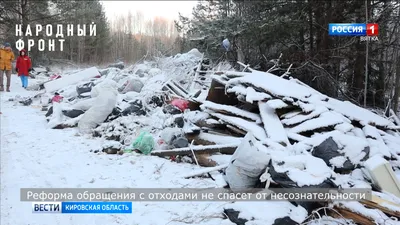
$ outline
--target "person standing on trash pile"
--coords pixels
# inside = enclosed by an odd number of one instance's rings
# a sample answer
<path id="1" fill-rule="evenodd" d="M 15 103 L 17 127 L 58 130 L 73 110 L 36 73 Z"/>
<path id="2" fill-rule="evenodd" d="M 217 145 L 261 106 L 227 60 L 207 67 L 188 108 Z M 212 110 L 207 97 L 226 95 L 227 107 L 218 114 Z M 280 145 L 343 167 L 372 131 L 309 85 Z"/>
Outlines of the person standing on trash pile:
<path id="1" fill-rule="evenodd" d="M 31 70 L 31 61 L 29 57 L 29 56 L 26 55 L 26 50 L 24 49 L 22 49 L 18 58 L 17 59 L 16 66 L 16 70 L 21 80 L 22 86 L 22 87 L 26 89 L 28 85 L 28 81 L 29 73 Z"/>
<path id="2" fill-rule="evenodd" d="M 6 88 L 7 92 L 10 92 L 11 79 L 12 63 L 12 62 L 15 58 L 14 54 L 12 51 L 11 46 L 9 43 L 5 43 L 4 46 L 1 46 L 0 51 L 0 91 L 4 91 L 4 73 L 5 73 L 7 80 Z"/>

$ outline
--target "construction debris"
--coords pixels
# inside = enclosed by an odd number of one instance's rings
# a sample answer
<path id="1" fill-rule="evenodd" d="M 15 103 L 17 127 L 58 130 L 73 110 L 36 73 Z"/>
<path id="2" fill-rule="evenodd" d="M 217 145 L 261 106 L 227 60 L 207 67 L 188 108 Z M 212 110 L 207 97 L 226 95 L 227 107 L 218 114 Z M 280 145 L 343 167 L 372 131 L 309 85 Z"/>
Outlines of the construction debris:
<path id="1" fill-rule="evenodd" d="M 282 206 L 288 213 L 273 219 L 271 224 L 299 224 L 303 222 L 312 222 L 310 218 L 322 206 L 327 213 L 323 217 L 332 220 L 336 217 L 344 223 L 375 224 L 384 225 L 397 223 L 394 218 L 399 218 L 400 208 L 400 189 L 395 173 L 400 169 L 400 121 L 393 111 L 390 118 L 383 117 L 349 102 L 337 100 L 324 95 L 299 81 L 288 76 L 280 77 L 270 73 L 255 70 L 243 64 L 244 70 L 240 72 L 220 68 L 213 70 L 210 61 L 195 49 L 187 53 L 153 62 L 148 62 L 132 67 L 115 66 L 100 71 L 92 68 L 45 83 L 45 88 L 51 94 L 56 91 L 64 98 L 59 102 L 52 102 L 47 115 L 50 129 L 78 126 L 83 133 L 89 133 L 96 137 L 100 137 L 111 142 L 96 152 L 107 154 L 117 154 L 131 146 L 131 151 L 147 154 L 182 163 L 191 163 L 205 167 L 183 176 L 188 179 L 206 174 L 220 186 L 225 181 L 230 188 L 276 187 L 286 189 L 311 187 L 322 188 L 365 188 L 374 191 L 373 199 L 357 202 L 326 202 L 315 204 L 280 202 L 265 202 L 266 207 Z M 145 148 L 143 143 L 133 146 L 144 133 L 151 143 Z M 238 224 L 250 221 L 239 218 L 240 214 L 233 213 Z M 290 215 L 296 210 L 309 216 L 302 217 Z M 231 204 L 229 210 L 237 212 L 236 203 Z"/>

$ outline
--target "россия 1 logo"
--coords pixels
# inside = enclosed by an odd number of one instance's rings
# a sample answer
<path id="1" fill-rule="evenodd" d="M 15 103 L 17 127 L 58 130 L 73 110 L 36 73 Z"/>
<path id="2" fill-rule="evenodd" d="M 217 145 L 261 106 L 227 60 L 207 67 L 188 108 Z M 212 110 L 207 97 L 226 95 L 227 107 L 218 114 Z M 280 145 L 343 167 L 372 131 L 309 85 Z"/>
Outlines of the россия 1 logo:
<path id="1" fill-rule="evenodd" d="M 329 26 L 329 35 L 332 36 L 360 36 L 360 40 L 363 41 L 378 41 L 379 27 L 379 25 L 375 23 L 366 24 L 356 23 L 330 23 Z"/>

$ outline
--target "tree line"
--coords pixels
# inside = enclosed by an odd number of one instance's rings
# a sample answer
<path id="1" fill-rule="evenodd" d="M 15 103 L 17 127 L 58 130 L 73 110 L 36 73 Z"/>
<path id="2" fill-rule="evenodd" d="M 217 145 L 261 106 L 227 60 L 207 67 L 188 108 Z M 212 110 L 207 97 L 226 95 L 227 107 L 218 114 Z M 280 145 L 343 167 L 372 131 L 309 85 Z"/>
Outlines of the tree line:
<path id="1" fill-rule="evenodd" d="M 366 105 L 373 107 L 399 109 L 400 79 L 400 0 L 344 0 L 340 1 L 332 0 L 279 0 L 273 1 L 207 0 L 199 2 L 193 12 L 193 18 L 180 17 L 176 24 L 184 40 L 185 50 L 196 47 L 205 52 L 212 59 L 216 61 L 226 58 L 231 61 L 241 61 L 254 67 L 266 71 L 273 65 L 270 60 L 277 59 L 282 55 L 279 61 L 279 69 L 273 72 L 277 74 L 283 74 L 292 65 L 290 71 L 293 76 L 325 94 L 361 105 L 364 105 L 364 94 L 366 93 Z M 365 23 L 375 23 L 379 25 L 379 41 L 364 42 L 358 37 L 334 37 L 328 35 L 328 23 Z M 221 45 L 223 38 L 228 38 L 234 48 L 226 55 Z"/>
<path id="2" fill-rule="evenodd" d="M 155 18 L 147 21 L 141 12 L 132 13 L 109 20 L 106 16 L 103 6 L 98 0 L 87 0 L 83 1 L 73 0 L 68 1 L 62 0 L 37 1 L 33 0 L 0 1 L 0 37 L 2 41 L 11 43 L 14 49 L 17 40 L 22 39 L 27 49 L 29 38 L 34 44 L 29 53 L 34 65 L 68 64 L 72 65 L 91 64 L 108 64 L 119 60 L 129 63 L 135 62 L 146 56 L 152 56 L 162 54 L 174 54 L 178 51 L 173 46 L 178 34 L 173 22 L 163 18 Z M 94 22 L 96 26 L 96 36 L 91 35 L 90 25 Z M 16 35 L 16 25 L 21 25 L 22 35 Z M 52 27 L 52 35 L 47 37 L 46 26 Z M 48 41 L 56 43 L 55 50 L 51 51 Z M 59 26 L 62 26 L 62 35 L 57 35 Z M 44 44 L 45 51 L 40 51 L 39 44 Z M 32 32 L 32 36 L 25 35 L 27 30 Z M 62 40 L 63 51 L 59 50 Z M 71 31 L 72 35 L 67 35 Z"/>

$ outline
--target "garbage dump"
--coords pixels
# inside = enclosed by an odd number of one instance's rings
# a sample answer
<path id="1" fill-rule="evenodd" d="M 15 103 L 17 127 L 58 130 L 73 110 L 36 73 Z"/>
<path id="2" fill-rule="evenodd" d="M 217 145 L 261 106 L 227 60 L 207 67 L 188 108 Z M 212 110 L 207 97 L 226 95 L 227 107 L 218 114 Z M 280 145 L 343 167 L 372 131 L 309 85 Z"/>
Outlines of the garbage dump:
<path id="1" fill-rule="evenodd" d="M 282 201 L 277 202 L 267 201 L 262 203 L 261 209 L 282 208 L 282 216 L 276 217 L 270 224 L 302 224 L 310 221 L 311 215 L 320 209 L 327 213 L 324 217 L 350 224 L 397 224 L 396 219 L 400 219 L 400 185 L 393 173 L 399 170 L 400 138 L 400 125 L 393 120 L 377 114 L 346 101 L 338 100 L 322 94 L 294 78 L 282 78 L 270 73 L 255 70 L 247 67 L 248 72 L 241 72 L 230 69 L 218 71 L 195 49 L 187 53 L 159 59 L 157 63 L 149 61 L 130 67 L 117 64 L 101 70 L 94 67 L 71 74 L 62 74 L 60 78 L 44 83 L 45 98 L 52 99 L 56 91 L 58 97 L 50 103 L 46 115 L 50 128 L 60 129 L 78 127 L 79 132 L 104 139 L 113 143 L 102 147 L 98 154 L 128 154 L 134 152 L 183 163 L 194 163 L 204 168 L 184 176 L 186 178 L 216 179 L 226 188 L 279 188 L 287 191 L 305 188 L 370 188 L 372 198 L 353 202 L 329 200 L 309 203 Z M 237 224 L 245 224 L 252 219 L 242 218 L 243 202 L 233 202 L 224 207 L 228 219 Z M 33 103 L 29 100 L 21 104 L 29 105 Z M 219 162 L 221 158 L 227 159 L 225 164 Z"/>

